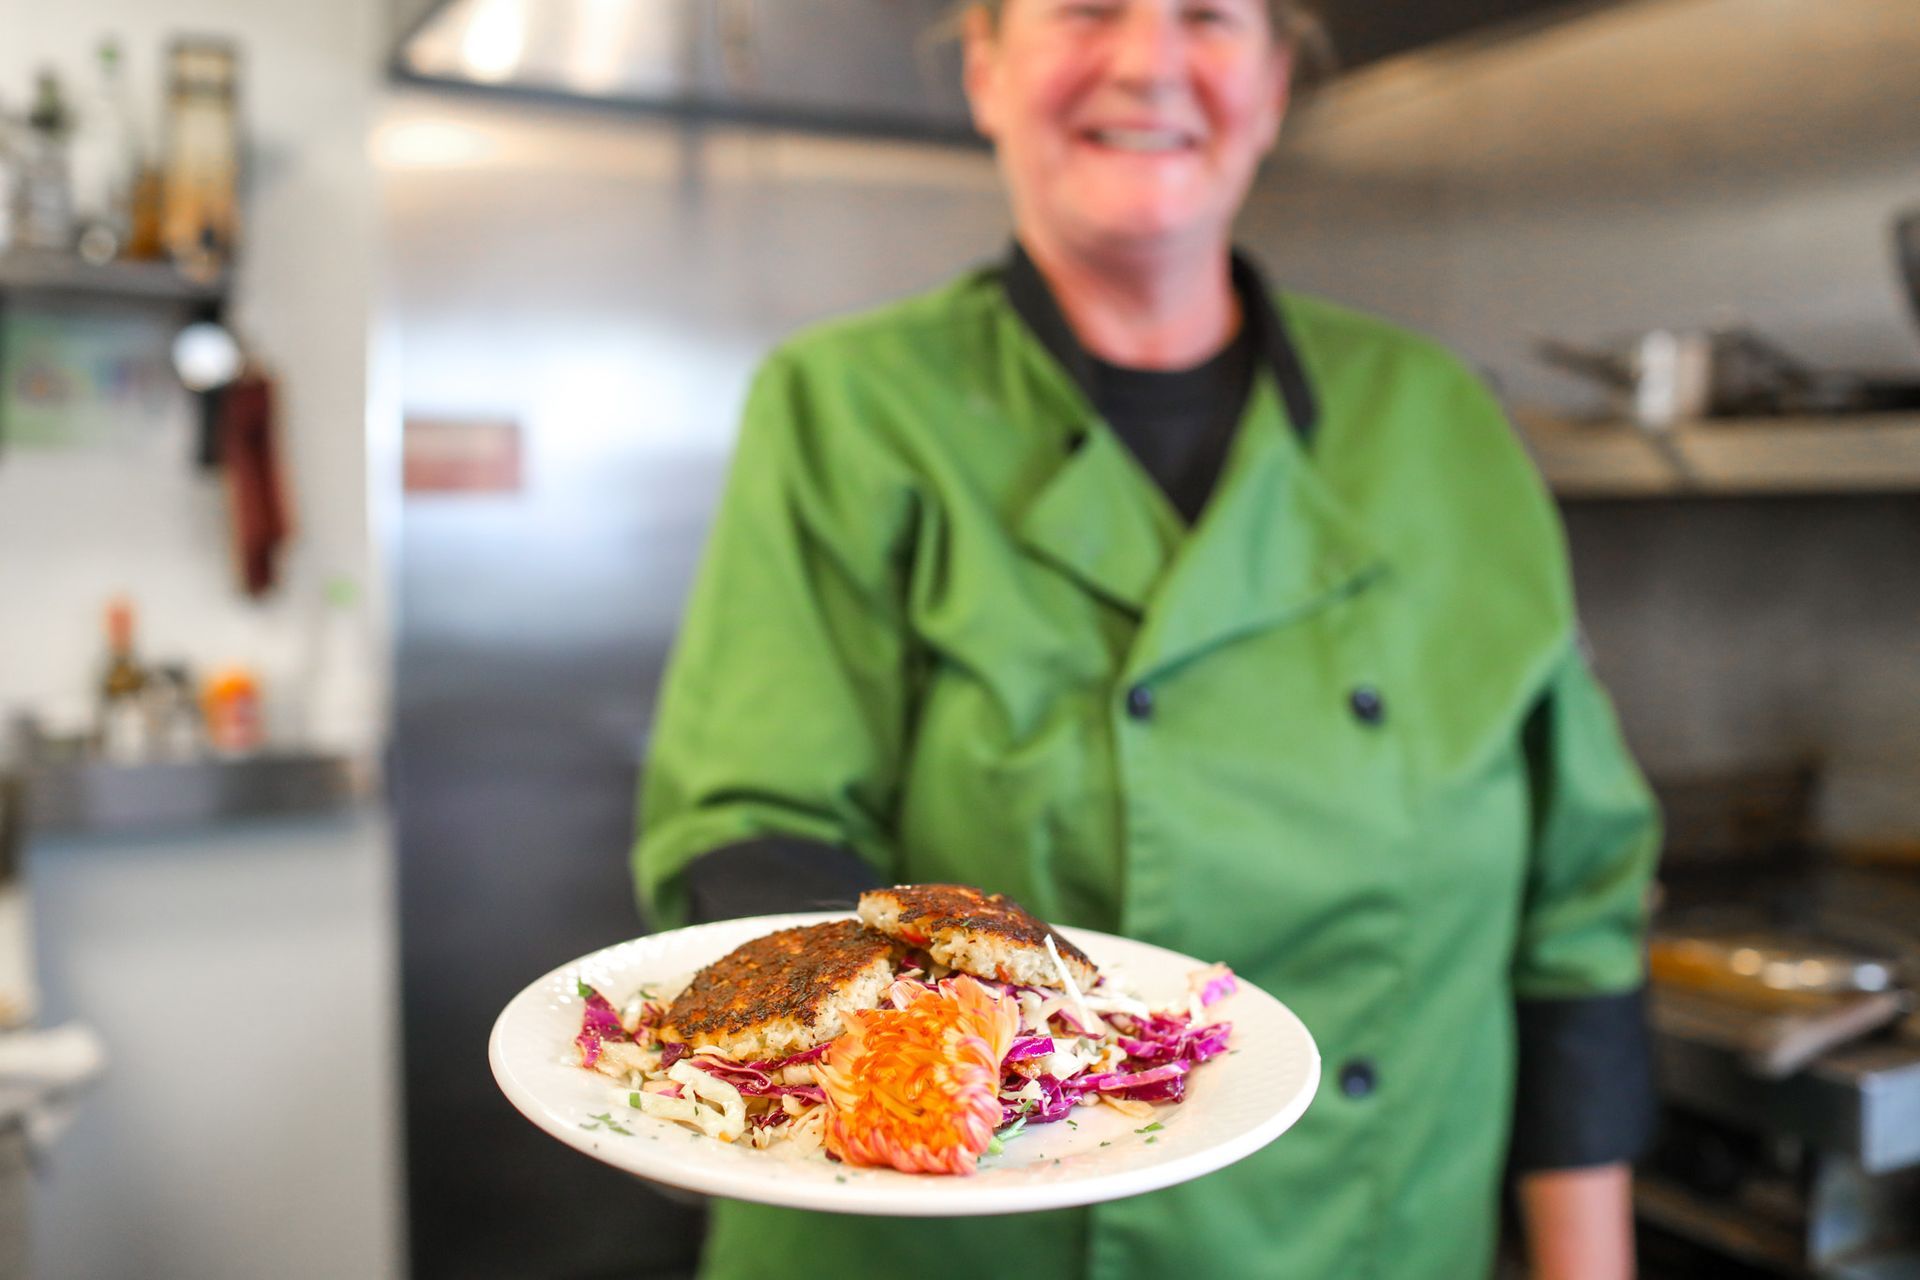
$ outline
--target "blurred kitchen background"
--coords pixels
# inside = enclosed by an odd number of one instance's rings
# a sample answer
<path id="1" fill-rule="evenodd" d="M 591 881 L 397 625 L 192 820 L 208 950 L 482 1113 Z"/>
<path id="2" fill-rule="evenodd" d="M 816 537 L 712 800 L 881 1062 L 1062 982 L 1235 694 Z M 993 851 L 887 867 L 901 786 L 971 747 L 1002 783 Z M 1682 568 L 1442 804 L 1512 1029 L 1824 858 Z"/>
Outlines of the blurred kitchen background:
<path id="1" fill-rule="evenodd" d="M 564 1151 L 509 1111 L 484 1065 L 490 1020 L 519 987 L 565 959 L 641 932 L 625 863 L 653 693 L 722 478 L 749 369 L 795 326 L 922 288 L 1002 252 L 1009 225 L 990 157 L 970 136 L 935 0 L 0 0 L 0 1028 L 0 1277 L 668 1277 L 689 1273 L 701 1212 Z M 1283 287 L 1315 291 L 1435 333 L 1487 371 L 1563 503 L 1592 651 L 1671 816 L 1655 974 L 1666 1136 L 1637 1179 L 1645 1273 L 1656 1276 L 1920 1277 L 1920 462 L 1920 8 L 1911 0 L 1326 0 L 1342 70 L 1300 111 L 1250 205 L 1241 237 Z"/>

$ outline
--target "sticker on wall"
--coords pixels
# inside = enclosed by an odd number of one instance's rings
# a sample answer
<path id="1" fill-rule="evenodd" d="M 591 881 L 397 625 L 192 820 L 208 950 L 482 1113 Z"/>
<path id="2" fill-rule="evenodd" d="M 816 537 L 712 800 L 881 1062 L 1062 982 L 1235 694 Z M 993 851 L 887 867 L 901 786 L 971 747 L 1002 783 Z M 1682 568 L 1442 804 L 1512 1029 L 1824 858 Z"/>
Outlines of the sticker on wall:
<path id="1" fill-rule="evenodd" d="M 190 417 L 187 399 L 171 369 L 168 346 L 177 323 L 151 316 L 36 307 L 0 314 L 0 423 L 7 447 L 52 449 L 130 446 L 176 437 L 178 427 Z"/>
<path id="2" fill-rule="evenodd" d="M 518 422 L 495 419 L 463 419 L 409 415 L 405 421 L 403 443 L 403 489 L 408 494 L 518 494 L 523 488 L 522 441 Z"/>

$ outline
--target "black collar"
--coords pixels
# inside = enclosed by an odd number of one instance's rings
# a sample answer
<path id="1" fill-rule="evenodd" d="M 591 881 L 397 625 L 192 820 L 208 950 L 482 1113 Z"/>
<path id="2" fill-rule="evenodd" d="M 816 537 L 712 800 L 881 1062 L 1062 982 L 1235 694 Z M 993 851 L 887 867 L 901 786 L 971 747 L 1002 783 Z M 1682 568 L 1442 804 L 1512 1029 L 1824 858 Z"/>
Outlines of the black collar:
<path id="1" fill-rule="evenodd" d="M 1310 442 L 1318 421 L 1318 405 L 1302 363 L 1260 272 L 1249 259 L 1236 250 L 1231 257 L 1234 286 L 1241 299 L 1245 324 L 1251 326 L 1256 350 L 1262 352 L 1274 375 L 1289 418 L 1303 444 Z M 1010 305 L 1047 350 L 1061 364 L 1091 401 L 1094 390 L 1094 362 L 1066 321 L 1042 275 L 1018 241 L 1014 241 L 1000 273 Z"/>

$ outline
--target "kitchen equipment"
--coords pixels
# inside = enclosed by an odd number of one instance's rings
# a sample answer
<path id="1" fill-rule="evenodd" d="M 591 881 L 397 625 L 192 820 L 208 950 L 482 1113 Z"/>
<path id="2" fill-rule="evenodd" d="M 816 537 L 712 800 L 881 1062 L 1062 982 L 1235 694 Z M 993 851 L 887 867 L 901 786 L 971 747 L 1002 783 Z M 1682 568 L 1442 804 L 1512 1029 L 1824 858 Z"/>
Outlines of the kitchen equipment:
<path id="1" fill-rule="evenodd" d="M 1920 410 L 1920 382 L 1853 370 L 1821 370 L 1802 361 L 1751 329 L 1739 326 L 1651 330 L 1607 346 L 1589 347 L 1548 338 L 1535 343 L 1536 355 L 1547 363 L 1601 385 L 1611 394 L 1618 413 L 1645 428 L 1658 431 L 1681 422 L 1720 417 L 1814 416 Z"/>
<path id="2" fill-rule="evenodd" d="M 1920 207 L 1900 215 L 1896 220 L 1894 231 L 1896 252 L 1908 299 L 1914 311 L 1916 323 L 1920 323 Z"/>
<path id="3" fill-rule="evenodd" d="M 0 1031 L 26 1024 L 34 1015 L 36 1000 L 31 964 L 31 949 L 23 864 L 25 820 L 25 788 L 20 773 L 8 769 L 4 751 L 0 751 Z"/>
<path id="4" fill-rule="evenodd" d="M 1658 933 L 1649 941 L 1648 964 L 1654 987 L 1654 1020 L 1665 1029 L 1738 1053 L 1745 1066 L 1760 1079 L 1779 1079 L 1793 1074 L 1826 1050 L 1851 1041 L 1899 1019 L 1910 1007 L 1906 993 L 1897 988 L 1897 963 L 1891 958 L 1778 929 L 1736 932 Z"/>

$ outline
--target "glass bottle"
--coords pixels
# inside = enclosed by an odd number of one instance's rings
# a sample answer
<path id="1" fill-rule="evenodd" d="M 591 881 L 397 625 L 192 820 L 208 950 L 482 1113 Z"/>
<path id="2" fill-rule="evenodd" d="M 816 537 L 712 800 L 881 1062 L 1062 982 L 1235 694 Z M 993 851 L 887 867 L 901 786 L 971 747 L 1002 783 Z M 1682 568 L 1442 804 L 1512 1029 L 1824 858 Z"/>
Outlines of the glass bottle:
<path id="1" fill-rule="evenodd" d="M 81 108 L 71 150 L 75 216 L 79 226 L 79 248 L 81 256 L 95 263 L 112 260 L 126 249 L 132 230 L 135 188 L 146 163 L 146 149 L 127 93 L 119 46 L 112 38 L 103 41 L 98 49 L 99 75 L 92 92 Z"/>
<path id="2" fill-rule="evenodd" d="M 144 692 L 148 677 L 135 656 L 134 643 L 135 616 L 132 604 L 121 597 L 110 602 L 106 613 L 107 655 L 99 686 L 97 710 L 96 743 L 100 756 L 121 763 L 137 763 L 148 756 L 150 741 L 148 712 Z"/>
<path id="3" fill-rule="evenodd" d="M 56 74 L 44 69 L 38 75 L 35 97 L 29 114 L 25 156 L 20 168 L 21 191 L 19 238 L 26 245 L 45 250 L 70 251 L 75 238 L 68 150 L 72 119 Z"/>

